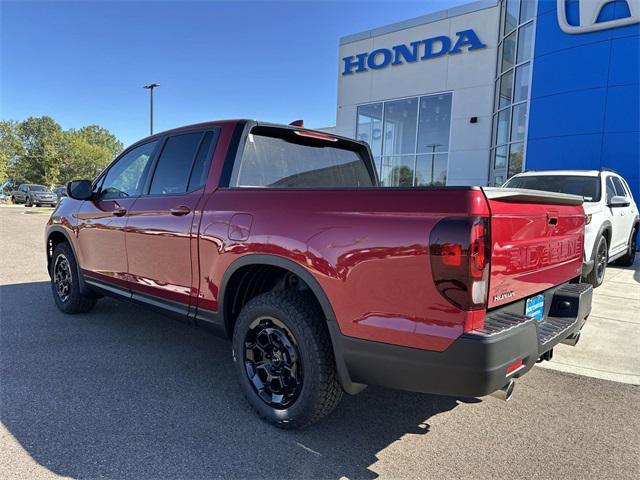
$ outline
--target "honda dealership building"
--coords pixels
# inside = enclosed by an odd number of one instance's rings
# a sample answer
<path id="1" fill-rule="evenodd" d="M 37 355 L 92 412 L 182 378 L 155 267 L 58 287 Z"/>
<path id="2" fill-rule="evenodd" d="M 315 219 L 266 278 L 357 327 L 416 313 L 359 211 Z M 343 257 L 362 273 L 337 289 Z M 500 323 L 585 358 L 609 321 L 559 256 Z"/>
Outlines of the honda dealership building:
<path id="1" fill-rule="evenodd" d="M 348 36 L 340 39 L 336 133 L 369 142 L 383 183 L 390 186 L 499 184 L 521 170 L 613 168 L 626 178 L 637 200 L 640 196 L 640 85 L 640 0 L 507 0 L 477 2 Z"/>

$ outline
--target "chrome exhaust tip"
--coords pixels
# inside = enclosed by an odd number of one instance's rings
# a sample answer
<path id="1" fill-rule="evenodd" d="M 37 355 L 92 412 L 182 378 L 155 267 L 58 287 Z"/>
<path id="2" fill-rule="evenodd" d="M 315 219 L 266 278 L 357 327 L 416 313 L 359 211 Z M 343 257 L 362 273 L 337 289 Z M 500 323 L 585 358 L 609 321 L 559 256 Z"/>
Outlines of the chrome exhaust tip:
<path id="1" fill-rule="evenodd" d="M 579 332 L 575 334 L 562 340 L 561 343 L 571 346 L 576 346 L 580 338 L 580 332 Z"/>
<path id="2" fill-rule="evenodd" d="M 490 394 L 492 396 L 506 402 L 510 400 L 515 388 L 515 381 L 512 379 L 504 386 L 498 390 Z"/>

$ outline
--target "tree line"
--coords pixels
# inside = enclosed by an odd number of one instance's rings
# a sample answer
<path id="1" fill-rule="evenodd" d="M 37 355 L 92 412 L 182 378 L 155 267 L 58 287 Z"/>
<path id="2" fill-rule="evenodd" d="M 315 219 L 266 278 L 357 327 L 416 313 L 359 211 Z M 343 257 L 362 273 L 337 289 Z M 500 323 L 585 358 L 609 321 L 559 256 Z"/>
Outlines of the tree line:
<path id="1" fill-rule="evenodd" d="M 107 129 L 97 125 L 90 125 L 77 129 L 64 130 L 54 119 L 48 116 L 30 117 L 23 121 L 4 120 L 0 122 L 0 185 L 10 179 L 15 186 L 24 183 L 42 184 L 48 186 L 63 185 L 71 179 L 92 179 L 118 154 L 123 150 L 123 144 Z"/>

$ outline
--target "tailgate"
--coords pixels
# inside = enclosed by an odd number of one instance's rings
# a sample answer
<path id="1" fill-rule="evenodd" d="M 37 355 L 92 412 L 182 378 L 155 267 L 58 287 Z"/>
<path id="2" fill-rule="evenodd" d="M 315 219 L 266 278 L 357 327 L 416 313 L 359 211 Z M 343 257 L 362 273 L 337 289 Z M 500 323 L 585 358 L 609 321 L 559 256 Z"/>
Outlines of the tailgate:
<path id="1" fill-rule="evenodd" d="M 571 195 L 521 189 L 483 188 L 490 209 L 491 263 L 488 302 L 488 308 L 499 306 L 524 298 L 565 282 L 581 274 L 584 233 L 584 212 L 582 206 L 582 197 Z"/>

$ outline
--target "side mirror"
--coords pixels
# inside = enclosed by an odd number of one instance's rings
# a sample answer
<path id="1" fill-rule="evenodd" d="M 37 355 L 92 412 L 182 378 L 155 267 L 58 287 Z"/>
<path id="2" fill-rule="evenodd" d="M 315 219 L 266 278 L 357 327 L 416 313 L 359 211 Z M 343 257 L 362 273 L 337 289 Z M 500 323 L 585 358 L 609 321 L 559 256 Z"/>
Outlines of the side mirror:
<path id="1" fill-rule="evenodd" d="M 608 204 L 608 206 L 612 208 L 621 207 L 626 207 L 630 205 L 630 203 L 628 199 L 622 196 L 613 196 L 610 200 Z"/>
<path id="2" fill-rule="evenodd" d="M 67 190 L 67 196 L 74 199 L 81 200 L 88 200 L 92 198 L 93 193 L 93 189 L 91 181 L 87 180 L 74 180 L 69 182 L 68 183 L 66 188 Z"/>

